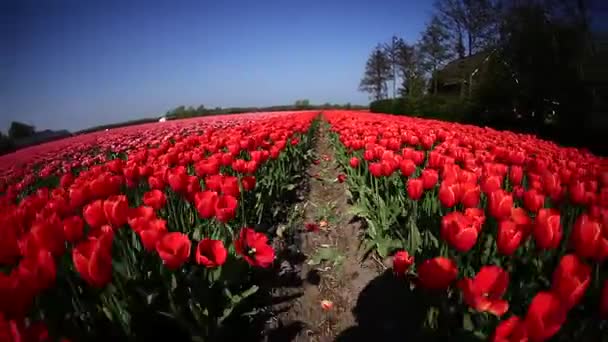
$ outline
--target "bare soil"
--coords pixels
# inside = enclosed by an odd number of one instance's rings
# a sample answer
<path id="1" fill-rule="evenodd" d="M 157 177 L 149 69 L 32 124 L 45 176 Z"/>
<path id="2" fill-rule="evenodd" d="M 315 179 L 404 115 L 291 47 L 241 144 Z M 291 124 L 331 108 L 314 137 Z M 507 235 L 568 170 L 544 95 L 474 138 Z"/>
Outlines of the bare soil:
<path id="1" fill-rule="evenodd" d="M 292 233 L 274 244 L 283 253 L 279 260 L 279 272 L 282 278 L 289 279 L 284 286 L 275 287 L 273 297 L 277 299 L 273 309 L 274 317 L 267 323 L 265 341 L 334 341 L 357 325 L 356 308 L 362 291 L 376 278 L 382 273 L 384 266 L 371 260 L 362 260 L 360 223 L 350 215 L 345 183 L 338 182 L 337 178 L 341 171 L 335 160 L 333 149 L 328 138 L 328 127 L 324 122 L 320 127 L 314 152 L 319 163 L 310 165 L 308 172 L 308 190 L 299 206 L 300 214 L 299 218 L 291 223 Z M 315 223 L 321 226 L 319 231 L 310 232 L 305 229 L 305 223 Z M 328 310 L 323 309 L 321 303 L 324 299 L 333 302 L 333 307 Z"/>

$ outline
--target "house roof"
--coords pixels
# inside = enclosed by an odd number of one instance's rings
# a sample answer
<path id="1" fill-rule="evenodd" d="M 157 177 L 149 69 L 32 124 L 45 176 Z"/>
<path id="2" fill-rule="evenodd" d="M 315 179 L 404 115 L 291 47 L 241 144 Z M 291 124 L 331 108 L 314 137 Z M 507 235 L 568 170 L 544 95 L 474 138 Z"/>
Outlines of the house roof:
<path id="1" fill-rule="evenodd" d="M 468 80 L 468 76 L 476 70 L 490 54 L 486 52 L 480 52 L 461 59 L 457 59 L 450 62 L 442 69 L 438 71 L 437 75 L 439 83 L 446 85 L 457 84 L 461 83 L 463 79 Z"/>

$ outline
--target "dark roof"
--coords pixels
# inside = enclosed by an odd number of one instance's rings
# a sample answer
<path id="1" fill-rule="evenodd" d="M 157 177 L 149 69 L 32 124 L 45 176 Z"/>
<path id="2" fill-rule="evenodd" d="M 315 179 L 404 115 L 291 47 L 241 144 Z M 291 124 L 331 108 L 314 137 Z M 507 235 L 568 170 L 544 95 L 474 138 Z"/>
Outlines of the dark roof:
<path id="1" fill-rule="evenodd" d="M 450 62 L 442 69 L 438 71 L 437 75 L 439 83 L 446 85 L 457 84 L 461 83 L 462 79 L 468 80 L 468 76 L 481 66 L 484 61 L 490 54 L 486 52 L 480 52 L 461 59 L 457 59 Z"/>
<path id="2" fill-rule="evenodd" d="M 19 148 L 27 146 L 39 144 L 50 141 L 55 140 L 62 138 L 71 136 L 72 135 L 69 131 L 65 130 L 54 131 L 50 130 L 46 130 L 42 131 L 39 131 L 28 137 L 18 139 L 14 141 L 14 145 Z"/>

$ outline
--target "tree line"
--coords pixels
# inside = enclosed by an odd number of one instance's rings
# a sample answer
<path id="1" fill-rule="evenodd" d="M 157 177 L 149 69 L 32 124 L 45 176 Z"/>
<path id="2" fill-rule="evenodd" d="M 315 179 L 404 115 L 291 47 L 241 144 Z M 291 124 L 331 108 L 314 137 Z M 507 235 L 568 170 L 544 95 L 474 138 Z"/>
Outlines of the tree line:
<path id="1" fill-rule="evenodd" d="M 419 115 L 428 112 L 440 118 L 532 132 L 558 139 L 566 144 L 583 141 L 581 135 L 571 134 L 574 127 L 582 128 L 584 118 L 606 112 L 608 77 L 597 77 L 599 69 L 606 66 L 601 54 L 593 40 L 599 35 L 590 29 L 591 12 L 588 0 L 437 0 L 434 4 L 432 16 L 416 41 L 409 42 L 399 37 L 377 44 L 369 55 L 358 89 L 370 95 L 372 109 L 391 112 L 408 112 Z M 450 111 L 462 112 L 450 118 Z"/>

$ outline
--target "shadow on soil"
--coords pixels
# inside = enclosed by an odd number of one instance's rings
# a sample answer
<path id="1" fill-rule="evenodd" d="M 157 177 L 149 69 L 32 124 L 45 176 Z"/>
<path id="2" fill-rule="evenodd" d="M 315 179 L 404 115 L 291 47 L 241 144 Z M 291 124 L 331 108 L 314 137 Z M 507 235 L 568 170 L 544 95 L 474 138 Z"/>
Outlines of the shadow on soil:
<path id="1" fill-rule="evenodd" d="M 432 295 L 409 287 L 408 280 L 395 277 L 389 269 L 371 281 L 362 291 L 353 310 L 357 325 L 351 327 L 342 332 L 334 341 L 343 342 L 374 341 L 443 341 L 447 339 L 451 341 L 478 341 L 480 340 L 468 334 L 449 335 L 438 331 L 431 331 L 423 328 L 428 309 L 433 302 L 437 303 L 441 296 Z M 444 323 L 451 326 L 451 330 L 461 323 L 453 316 L 440 318 Z"/>

